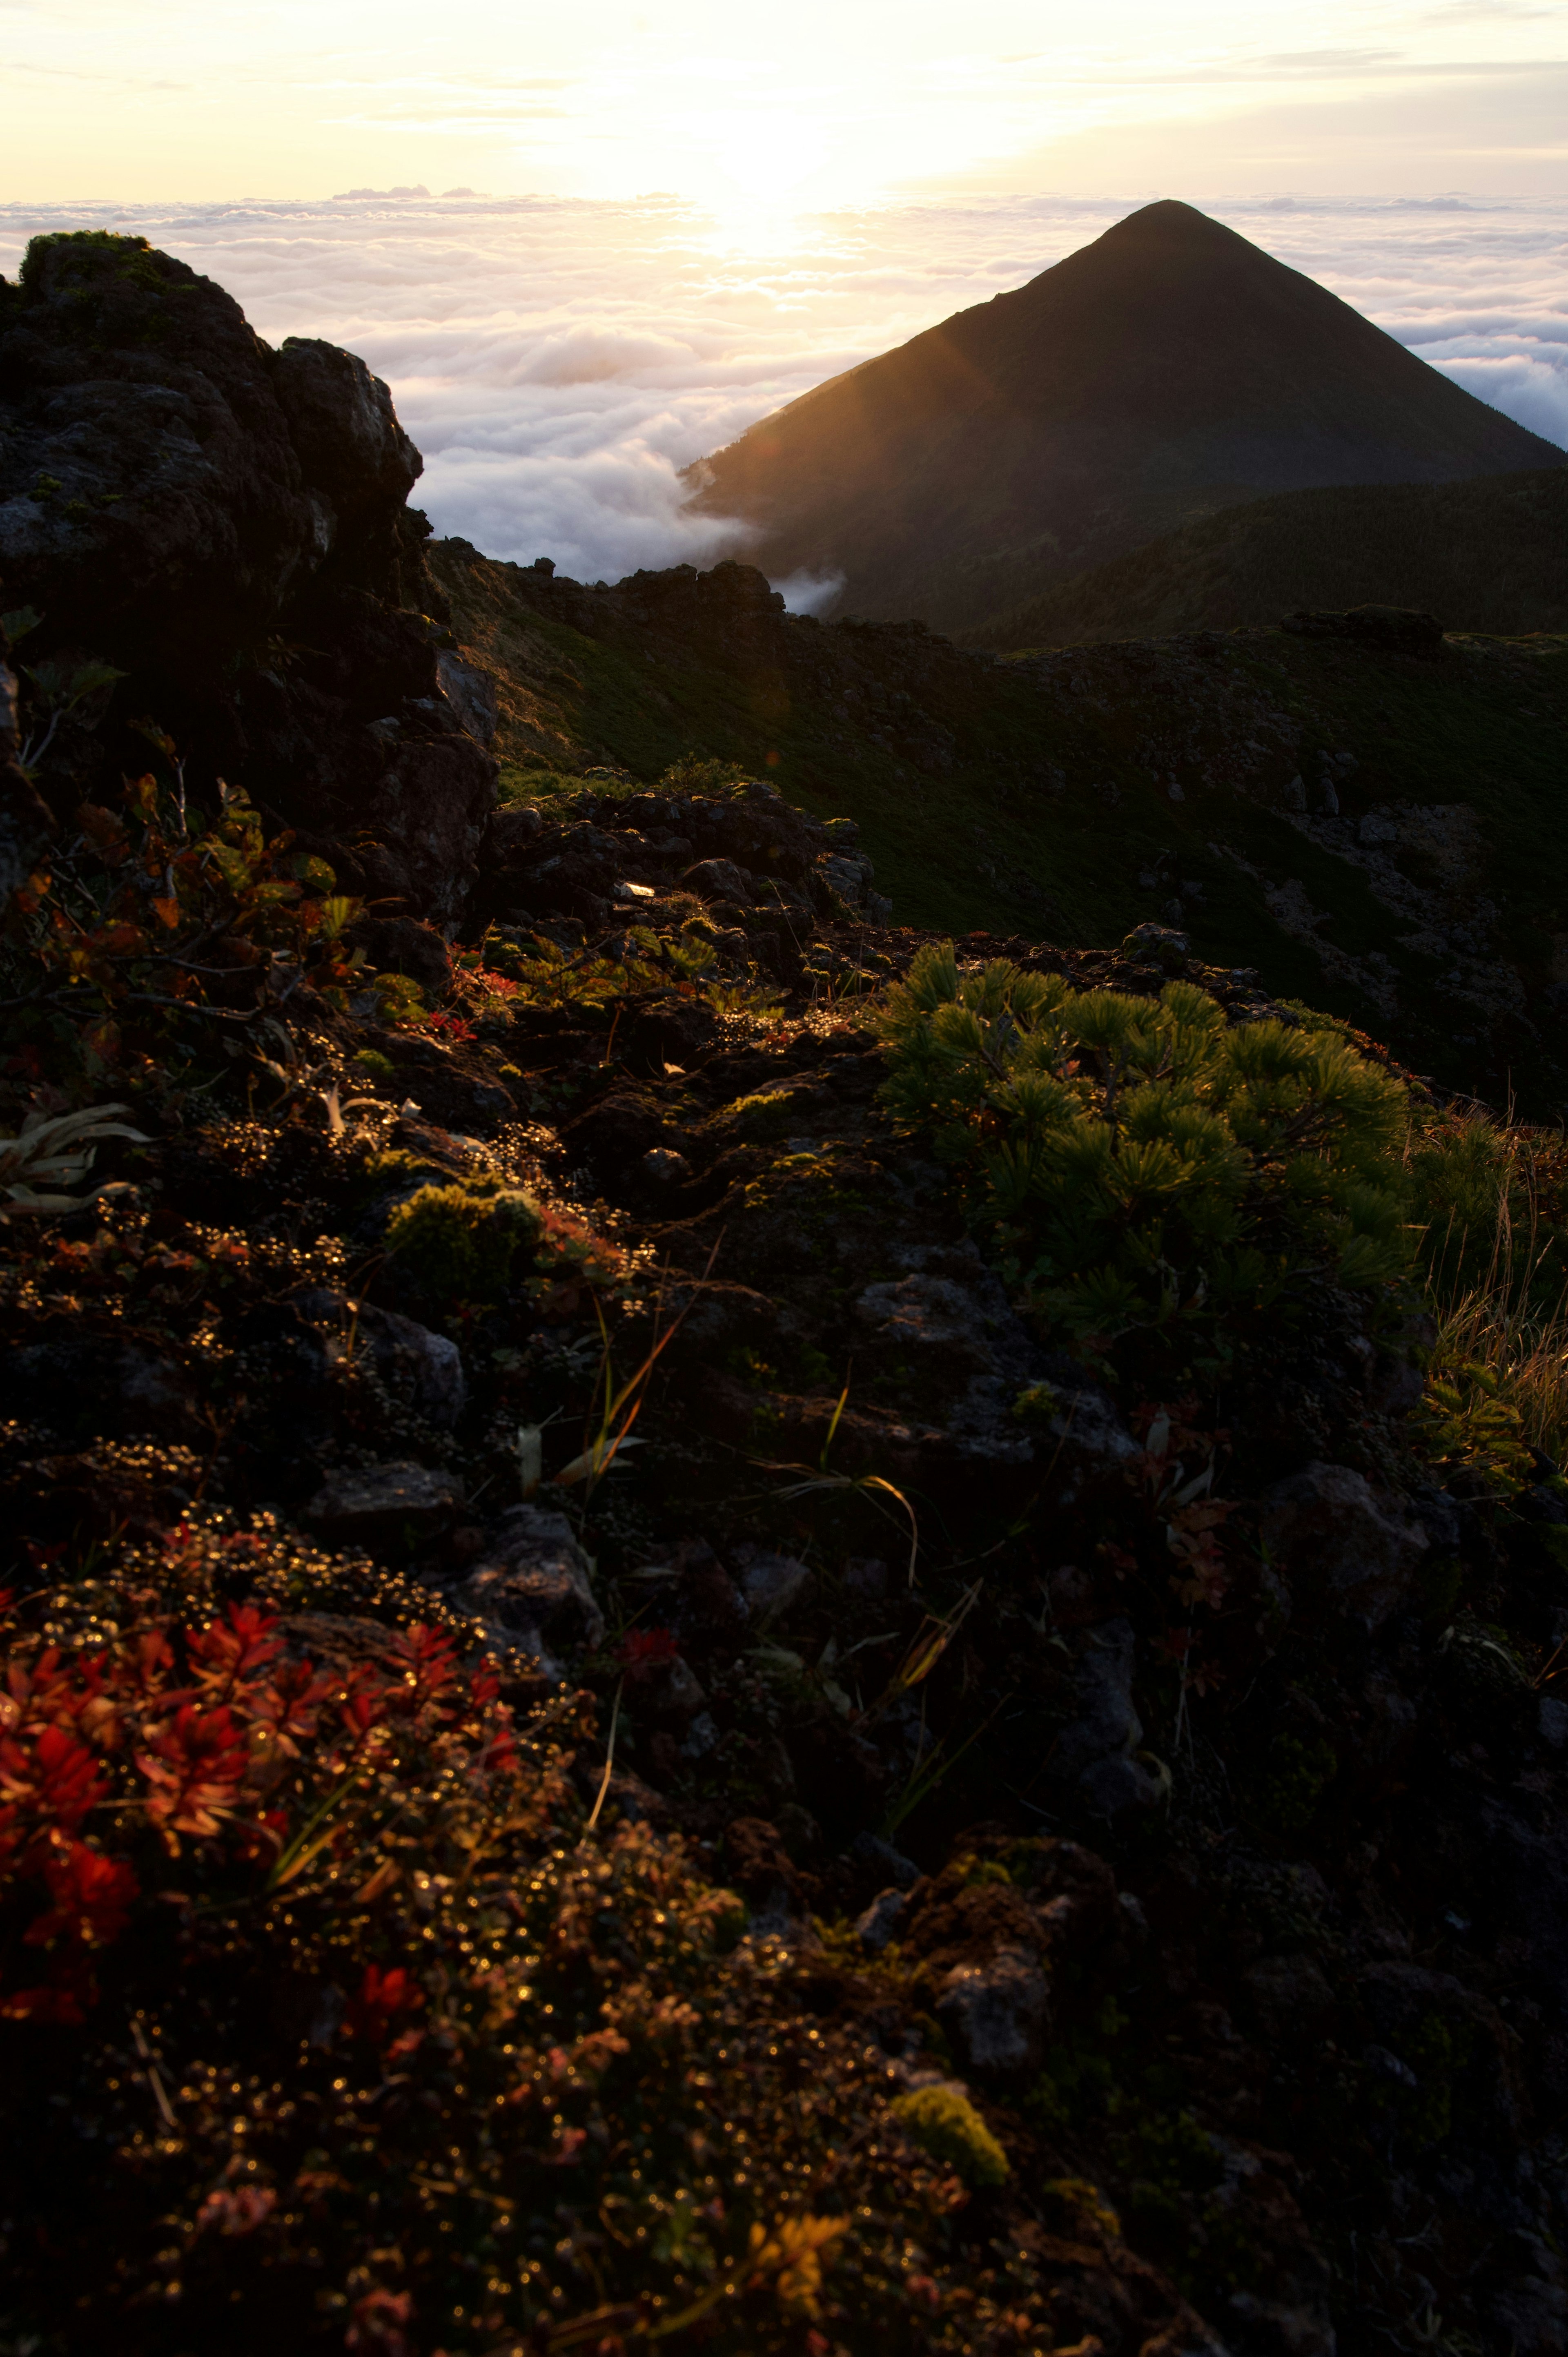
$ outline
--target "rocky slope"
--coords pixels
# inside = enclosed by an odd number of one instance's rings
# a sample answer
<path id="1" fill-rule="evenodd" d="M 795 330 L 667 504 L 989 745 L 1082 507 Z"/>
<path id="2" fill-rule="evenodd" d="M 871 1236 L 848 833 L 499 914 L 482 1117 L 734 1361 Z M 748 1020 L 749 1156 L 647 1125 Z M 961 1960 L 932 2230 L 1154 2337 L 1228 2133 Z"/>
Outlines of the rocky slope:
<path id="1" fill-rule="evenodd" d="M 425 871 L 456 918 L 367 917 L 338 878 L 165 747 L 124 797 L 73 803 L 126 741 L 107 697 L 30 763 L 59 813 L 49 866 L 9 902 L 5 952 L 4 1648 L 0 1748 L 0 2340 L 17 2350 L 344 2350 L 411 2357 L 591 2348 L 1278 2357 L 1562 2350 L 1568 1717 L 1553 1685 L 1568 1620 L 1565 1486 L 1509 1396 L 1427 1355 L 1437 1297 L 1397 1238 L 1490 1185 L 1534 1228 L 1548 1292 L 1568 1273 L 1568 1180 L 1558 1138 L 1458 1121 L 1358 1042 L 1155 924 L 1112 950 L 969 936 L 952 959 L 880 899 L 854 823 L 814 817 L 762 779 L 552 775 Z M 1113 705 L 1144 650 L 1039 682 L 900 633 L 795 632 L 746 571 L 523 593 L 449 547 L 454 646 L 404 628 L 382 582 L 368 610 L 409 648 L 411 689 L 446 655 L 452 712 L 591 769 L 583 705 L 649 651 L 755 729 L 757 669 L 787 638 L 858 694 L 926 663 L 959 717 L 994 689 L 1020 711 Z M 1002 1210 L 972 1158 L 1024 1101 L 1116 1104 L 1118 1039 L 1183 1068 L 1303 1073 L 1272 1160 L 1176 1112 L 1231 1209 L 1192 1178 L 1216 1275 L 1167 1317 L 1086 1329 L 1036 1254 L 1037 1195 Z M 1004 1064 L 1052 1006 L 1080 1044 L 957 1123 L 921 1111 L 909 1008 L 941 1003 L 952 1053 Z M 1266 656 L 1476 696 L 1466 647 L 1412 651 L 1390 643 L 1286 633 Z M 1135 1185 L 1122 1213 L 1144 1277 L 1180 1257 L 1175 1210 L 1153 1254 Z M 233 708 L 225 665 L 169 679 L 216 729 Z M 1155 659 L 1251 683 L 1248 641 Z M 1281 1285 L 1225 1222 L 1259 1200 Z M 382 769 L 347 850 L 373 877 Z M 22 728 L 37 743 L 51 688 L 23 675 Z M 1327 1252 L 1318 1177 L 1359 1234 Z M 518 660 L 479 673 L 475 616 Z M 1335 1162 L 1340 1116 L 1361 1123 L 1359 1163 Z M 1540 650 L 1482 651 L 1509 683 Z"/>
<path id="2" fill-rule="evenodd" d="M 1185 204 L 1166 201 L 1144 207 L 1024 286 L 972 308 L 791 403 L 690 471 L 703 505 L 752 525 L 750 554 L 777 579 L 800 571 L 842 577 L 843 610 L 884 619 L 918 615 L 945 630 L 983 622 L 1071 576 L 1239 501 L 1319 484 L 1441 482 L 1562 463 L 1561 450 L 1481 404 L 1320 286 Z"/>

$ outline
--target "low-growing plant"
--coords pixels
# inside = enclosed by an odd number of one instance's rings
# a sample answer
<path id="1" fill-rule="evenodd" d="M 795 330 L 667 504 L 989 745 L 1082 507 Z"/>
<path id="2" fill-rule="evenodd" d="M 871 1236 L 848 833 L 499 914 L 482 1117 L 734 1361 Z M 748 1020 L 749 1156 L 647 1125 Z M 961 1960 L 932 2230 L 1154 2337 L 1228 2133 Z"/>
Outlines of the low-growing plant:
<path id="1" fill-rule="evenodd" d="M 492 1301 L 523 1280 L 535 1297 L 616 1285 L 626 1272 L 626 1257 L 578 1216 L 534 1197 L 528 1189 L 495 1180 L 471 1178 L 423 1186 L 392 1211 L 384 1238 L 388 1258 L 434 1301 Z M 532 1274 L 521 1280 L 521 1259 L 531 1262 Z"/>
<path id="2" fill-rule="evenodd" d="M 471 1627 L 445 1606 L 407 1625 L 397 1576 L 319 1564 L 303 1620 L 277 1618 L 308 1558 L 274 1529 L 211 1523 L 150 1538 L 98 1573 L 0 1605 L 0 2193 L 6 2233 L 0 2339 L 74 2355 L 112 2338 L 134 2357 L 189 2346 L 485 2357 L 497 2348 L 638 2348 L 701 2330 L 704 2347 L 786 2357 L 819 2319 L 831 2339 L 872 2330 L 910 2350 L 959 2356 L 977 2332 L 1045 2334 L 1048 2285 L 1027 2259 L 981 2271 L 946 2222 L 971 2184 L 1003 2183 L 1006 2156 L 967 2102 L 918 2103 L 911 2145 L 884 2134 L 886 2072 L 873 2049 L 800 2013 L 783 1958 L 734 1941 L 736 1899 L 703 1881 L 681 1843 L 610 1812 L 591 1834 L 574 1760 L 594 1736 L 590 1698 L 562 1695 L 515 1723 Z"/>
<path id="3" fill-rule="evenodd" d="M 92 1079 L 113 1066 L 132 1076 L 208 1051 L 213 1016 L 253 1027 L 274 1021 L 301 982 L 338 1007 L 374 980 L 360 951 L 347 952 L 341 939 L 360 904 L 337 891 L 333 871 L 316 856 L 295 850 L 287 833 L 271 838 L 242 790 L 220 785 L 218 808 L 205 815 L 188 803 L 177 763 L 172 785 L 149 772 L 126 785 L 120 810 L 86 802 L 76 813 L 76 835 L 10 902 L 0 936 L 0 990 L 16 1064 L 48 1068 L 52 1081 Z"/>
<path id="4" fill-rule="evenodd" d="M 974 2188 L 1001 2185 L 1010 2174 L 1005 2152 L 965 2093 L 957 2084 L 948 2083 L 916 2089 L 895 2098 L 890 2108 L 921 2148 L 951 2166 L 964 2183 Z"/>
<path id="5" fill-rule="evenodd" d="M 1104 990 L 1077 993 L 1058 977 L 1028 974 L 1005 962 L 961 972 L 950 944 L 929 946 L 889 996 L 885 1030 L 891 1070 L 885 1093 L 902 1120 L 934 1129 L 938 1153 L 968 1182 L 975 1211 L 999 1227 L 1026 1286 L 1052 1318 L 1077 1334 L 1104 1337 L 1269 1308 L 1316 1276 L 1351 1287 L 1385 1288 L 1404 1276 L 1412 1257 L 1401 1183 L 1408 1116 L 1406 1090 L 1335 1034 L 1264 1020 L 1229 1026 L 1219 1006 L 1190 983 L 1170 982 L 1155 1001 Z"/>

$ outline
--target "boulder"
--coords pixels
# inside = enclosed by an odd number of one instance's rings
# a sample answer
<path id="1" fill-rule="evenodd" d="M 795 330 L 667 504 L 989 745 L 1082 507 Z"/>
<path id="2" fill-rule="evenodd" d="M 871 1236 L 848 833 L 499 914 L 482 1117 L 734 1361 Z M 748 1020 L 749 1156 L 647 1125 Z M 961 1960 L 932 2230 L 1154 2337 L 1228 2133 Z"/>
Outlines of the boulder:
<path id="1" fill-rule="evenodd" d="M 1050 1770 L 1056 1780 L 1075 1788 L 1081 1802 L 1095 1814 L 1110 1818 L 1130 1810 L 1150 1808 L 1165 1797 L 1165 1784 L 1135 1755 L 1144 1730 L 1131 1696 L 1135 1665 L 1135 1640 L 1131 1621 L 1120 1617 L 1081 1629 L 1073 1641 L 1078 1660 L 1073 1683 L 1073 1714 L 1058 1734 L 1051 1753 Z"/>
<path id="2" fill-rule="evenodd" d="M 457 1587 L 456 1598 L 465 1609 L 489 1622 L 501 1642 L 535 1652 L 548 1663 L 553 1651 L 600 1644 L 606 1626 L 591 1586 L 589 1563 L 564 1514 L 524 1503 L 505 1515 L 484 1558 Z"/>
<path id="3" fill-rule="evenodd" d="M 753 1623 L 764 1625 L 782 1614 L 805 1588 L 811 1577 L 808 1566 L 796 1559 L 749 1544 L 741 1544 L 731 1553 L 742 1596 Z"/>
<path id="4" fill-rule="evenodd" d="M 339 1469 L 329 1474 L 306 1509 L 305 1519 L 332 1543 L 377 1550 L 415 1544 L 448 1526 L 464 1497 L 462 1484 L 449 1475 L 408 1462 L 392 1462 L 358 1469 Z"/>
<path id="5" fill-rule="evenodd" d="M 734 861 L 721 857 L 713 857 L 699 862 L 687 870 L 681 879 L 683 888 L 707 900 L 729 901 L 744 907 L 753 900 L 752 880 Z"/>
<path id="6" fill-rule="evenodd" d="M 970 2067 L 978 2072 L 1010 2072 L 1033 2069 L 1039 2062 L 1048 2007 L 1048 1986 L 1038 1957 L 1023 1947 L 1001 1946 L 985 1963 L 958 1964 L 947 1975 L 937 1996 L 936 2016 Z"/>
<path id="7" fill-rule="evenodd" d="M 879 1893 L 856 1920 L 854 1927 L 857 1935 L 865 1946 L 878 1953 L 896 1934 L 899 1921 L 907 1910 L 908 1902 L 905 1892 L 896 1888 L 889 1888 Z"/>
<path id="8" fill-rule="evenodd" d="M 320 1287 L 292 1297 L 292 1307 L 314 1327 L 324 1329 L 327 1361 L 336 1364 L 359 1352 L 368 1356 L 389 1388 L 436 1430 L 451 1429 L 466 1401 L 466 1375 L 457 1344 L 409 1318 L 364 1300 L 356 1301 L 335 1288 Z"/>
<path id="9" fill-rule="evenodd" d="M 28 658 L 91 655 L 125 674 L 40 782 L 56 799 L 109 798 L 139 749 L 130 724 L 149 713 L 177 742 L 196 790 L 221 774 L 317 836 L 344 888 L 447 922 L 465 908 L 476 879 L 478 842 L 494 798 L 495 764 L 441 683 L 433 614 L 444 610 L 421 554 L 428 525 L 404 505 L 422 464 L 381 383 L 359 358 L 315 339 L 290 339 L 275 353 L 255 335 L 230 294 L 140 238 L 97 231 L 53 233 L 32 241 L 16 288 L 0 284 L 0 565 L 8 606 L 30 605 L 42 616 Z M 289 644 L 286 662 L 261 654 L 271 639 Z M 363 862 L 358 846 L 381 839 L 379 856 Z"/>
<path id="10" fill-rule="evenodd" d="M 1412 1595 L 1428 1550 L 1428 1536 L 1374 1494 L 1363 1476 L 1349 1468 L 1315 1461 L 1273 1486 L 1260 1500 L 1260 1534 L 1272 1561 L 1291 1586 L 1297 1607 L 1316 1601 L 1362 1621 L 1370 1631 L 1378 1628 Z"/>

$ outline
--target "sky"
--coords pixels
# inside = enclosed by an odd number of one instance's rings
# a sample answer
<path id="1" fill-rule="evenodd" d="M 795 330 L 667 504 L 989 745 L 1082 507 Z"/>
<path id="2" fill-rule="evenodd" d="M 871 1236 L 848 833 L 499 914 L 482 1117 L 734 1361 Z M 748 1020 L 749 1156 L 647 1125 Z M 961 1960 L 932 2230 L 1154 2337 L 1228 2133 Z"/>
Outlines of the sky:
<path id="1" fill-rule="evenodd" d="M 350 187 L 408 185 L 618 199 L 668 189 L 738 224 L 788 207 L 815 211 L 901 194 L 1048 189 L 1076 195 L 1198 180 L 1210 194 L 1420 195 L 1461 186 L 1501 195 L 1563 193 L 1568 181 L 1568 6 L 1563 0 L 793 0 L 784 8 L 725 0 L 270 0 L 266 8 L 196 0 L 0 0 L 8 94 L 0 196 L 33 200 L 322 197 Z"/>
<path id="2" fill-rule="evenodd" d="M 160 0 L 0 0 L 8 105 L 0 156 L 0 269 L 14 270 L 29 232 L 74 224 L 140 231 L 232 289 L 263 335 L 320 334 L 361 352 L 388 382 L 428 465 L 419 496 L 435 522 L 499 555 L 546 555 L 587 578 L 726 553 L 735 533 L 685 514 L 678 470 L 811 384 L 1045 268 L 1150 198 L 1183 196 L 1331 287 L 1459 382 L 1558 443 L 1568 443 L 1568 0 L 1301 0 L 1173 1 L 793 0 L 786 10 L 714 0 L 596 0 L 591 10 L 515 0 L 271 0 L 267 8 Z"/>

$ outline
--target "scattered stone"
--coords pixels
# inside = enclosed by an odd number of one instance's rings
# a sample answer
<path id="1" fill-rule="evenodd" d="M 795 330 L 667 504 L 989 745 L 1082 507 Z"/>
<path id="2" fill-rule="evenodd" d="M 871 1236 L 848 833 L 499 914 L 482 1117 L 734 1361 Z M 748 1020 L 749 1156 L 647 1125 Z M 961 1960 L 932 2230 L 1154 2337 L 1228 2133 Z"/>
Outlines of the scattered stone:
<path id="1" fill-rule="evenodd" d="M 1294 1589 L 1297 1605 L 1317 1599 L 1377 1629 L 1413 1593 L 1429 1546 L 1425 1532 L 1400 1519 L 1375 1497 L 1363 1476 L 1348 1468 L 1314 1461 L 1266 1491 L 1260 1501 L 1260 1532 L 1271 1558 Z"/>
<path id="2" fill-rule="evenodd" d="M 1166 1785 L 1134 1755 L 1144 1732 L 1132 1698 L 1136 1643 L 1131 1621 L 1118 1618 L 1085 1628 L 1074 1641 L 1078 1658 L 1074 1684 L 1075 1716 L 1058 1733 L 1049 1759 L 1052 1777 L 1076 1787 L 1085 1805 L 1099 1816 L 1115 1817 L 1127 1811 L 1151 1808 L 1165 1797 Z"/>
<path id="3" fill-rule="evenodd" d="M 740 1591 L 752 1620 L 762 1626 L 780 1616 L 803 1591 L 811 1577 L 808 1566 L 792 1557 L 774 1553 L 746 1543 L 730 1551 L 738 1577 Z"/>
<path id="4" fill-rule="evenodd" d="M 894 1887 L 880 1892 L 855 1921 L 855 1932 L 865 1944 L 875 1952 L 880 1952 L 895 1935 L 898 1922 L 908 1907 L 907 1895 Z"/>
<path id="5" fill-rule="evenodd" d="M 606 1623 L 592 1589 L 589 1563 L 565 1515 L 526 1503 L 510 1510 L 499 1526 L 487 1556 L 459 1585 L 456 1597 L 464 1607 L 491 1623 L 504 1642 L 523 1646 L 547 1659 L 556 1650 L 597 1646 L 603 1640 Z"/>
<path id="6" fill-rule="evenodd" d="M 329 1474 L 305 1511 L 305 1518 L 335 1543 L 374 1548 L 418 1544 L 449 1524 L 463 1499 L 463 1485 L 452 1477 L 416 1464 L 393 1462 L 358 1470 L 343 1469 Z"/>
<path id="7" fill-rule="evenodd" d="M 984 2072 L 1018 2072 L 1038 2065 L 1048 2007 L 1048 1986 L 1037 1957 L 1020 1947 L 1004 1946 L 983 1964 L 957 1965 L 948 1975 L 937 1997 L 936 2016 L 972 2069 Z"/>

